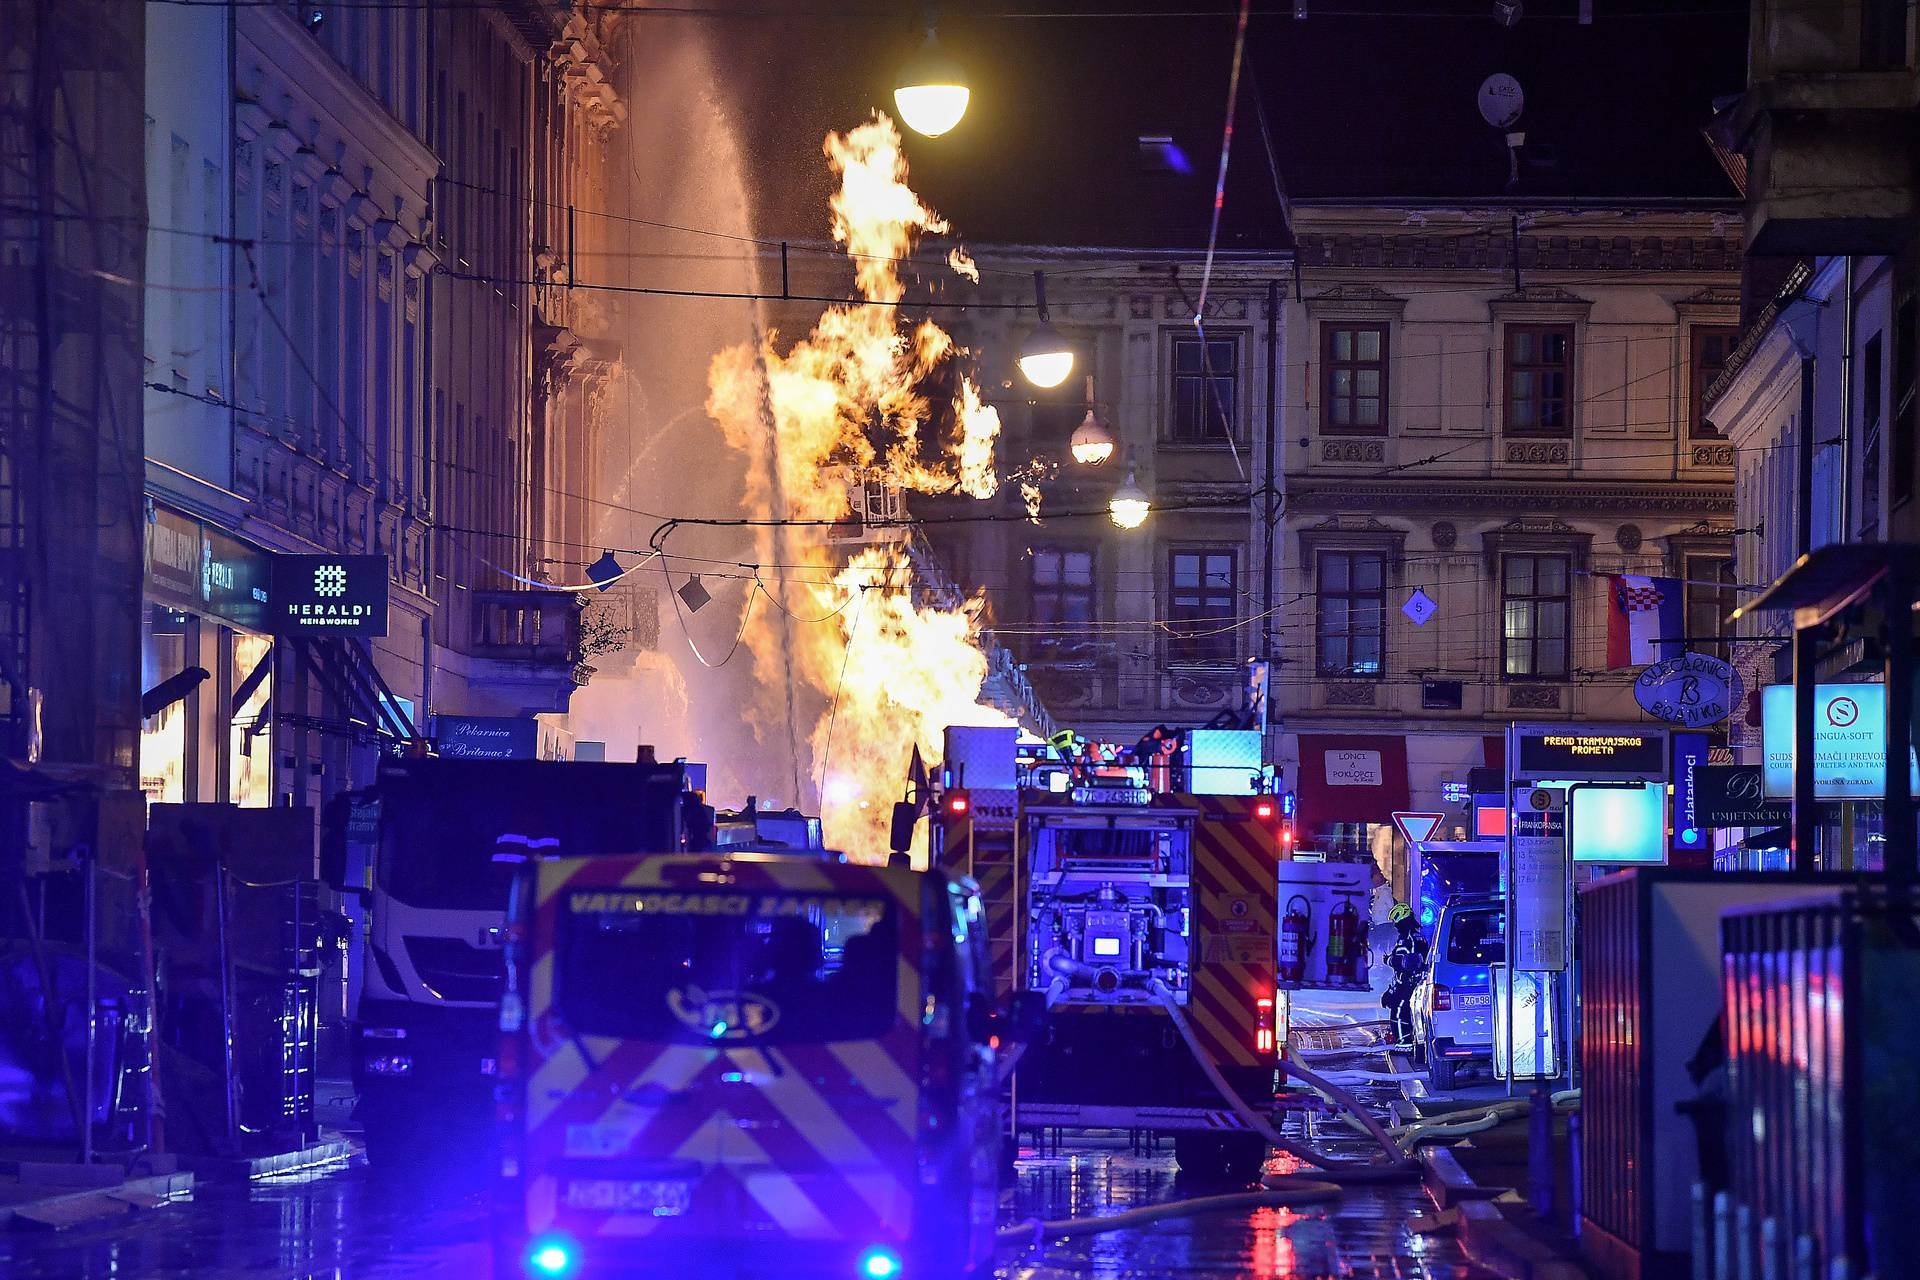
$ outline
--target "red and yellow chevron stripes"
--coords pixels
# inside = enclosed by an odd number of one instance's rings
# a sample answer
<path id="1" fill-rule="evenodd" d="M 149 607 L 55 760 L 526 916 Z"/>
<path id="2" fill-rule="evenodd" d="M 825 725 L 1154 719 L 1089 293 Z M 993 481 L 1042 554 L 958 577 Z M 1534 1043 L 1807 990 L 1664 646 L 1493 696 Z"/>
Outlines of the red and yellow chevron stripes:
<path id="1" fill-rule="evenodd" d="M 905 1243 L 912 1229 L 918 1153 L 922 929 L 921 878 L 912 873 L 794 858 L 757 859 L 677 855 L 560 860 L 540 865 L 528 944 L 528 1070 L 524 1124 L 526 1229 L 535 1233 L 559 1228 L 579 1238 L 641 1236 L 657 1239 L 753 1238 Z M 566 893 L 587 890 L 702 890 L 692 874 L 725 874 L 729 892 L 816 892 L 888 897 L 895 907 L 899 948 L 896 1019 L 874 1039 L 820 1043 L 784 1041 L 769 1046 L 672 1043 L 568 1034 L 555 1009 L 554 975 L 557 914 Z M 687 1200 L 666 1214 L 564 1202 L 570 1180 L 683 1187 Z"/>
<path id="2" fill-rule="evenodd" d="M 1189 796 L 1198 813 L 1192 840 L 1197 935 L 1188 1012 L 1198 1038 L 1218 1063 L 1248 1066 L 1270 1065 L 1274 1056 L 1256 1052 L 1257 1001 L 1274 997 L 1277 851 L 1275 831 L 1254 816 L 1254 797 Z"/>

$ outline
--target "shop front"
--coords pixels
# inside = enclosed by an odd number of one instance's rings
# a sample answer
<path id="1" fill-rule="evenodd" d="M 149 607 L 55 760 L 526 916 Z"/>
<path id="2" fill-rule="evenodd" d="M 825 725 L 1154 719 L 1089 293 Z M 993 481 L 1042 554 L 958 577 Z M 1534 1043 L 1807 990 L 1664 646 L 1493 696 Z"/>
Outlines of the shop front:
<path id="1" fill-rule="evenodd" d="M 140 784 L 150 803 L 227 802 L 255 808 L 273 803 L 271 694 L 274 642 L 267 632 L 271 555 L 201 521 L 150 502 L 147 511 L 142 631 L 142 689 L 149 693 L 140 744 Z"/>

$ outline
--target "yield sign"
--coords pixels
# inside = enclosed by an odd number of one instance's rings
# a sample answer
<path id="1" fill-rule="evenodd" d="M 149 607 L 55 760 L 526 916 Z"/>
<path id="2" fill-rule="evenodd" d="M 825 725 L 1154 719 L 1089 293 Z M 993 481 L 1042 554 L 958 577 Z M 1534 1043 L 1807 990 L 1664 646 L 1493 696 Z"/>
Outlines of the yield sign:
<path id="1" fill-rule="evenodd" d="M 1444 817 L 1444 813 L 1432 812 L 1397 812 L 1392 813 L 1392 821 L 1410 846 L 1418 846 L 1427 839 Z"/>

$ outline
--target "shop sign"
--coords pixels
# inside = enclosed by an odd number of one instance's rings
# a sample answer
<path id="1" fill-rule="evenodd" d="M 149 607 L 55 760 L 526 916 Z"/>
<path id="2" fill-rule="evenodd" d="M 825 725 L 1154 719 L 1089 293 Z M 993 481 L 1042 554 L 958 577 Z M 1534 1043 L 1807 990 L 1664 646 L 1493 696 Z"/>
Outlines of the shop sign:
<path id="1" fill-rule="evenodd" d="M 1696 852 L 1710 849 L 1712 842 L 1709 830 L 1701 820 L 1699 798 L 1699 774 L 1706 766 L 1708 744 L 1706 734 L 1676 733 L 1672 738 L 1673 754 L 1671 797 L 1671 827 L 1673 848 L 1677 851 Z"/>
<path id="2" fill-rule="evenodd" d="M 145 543 L 145 594 L 155 602 L 203 616 L 216 618 L 249 630 L 266 629 L 272 563 L 269 554 L 198 520 L 155 505 L 150 508 Z"/>
<path id="3" fill-rule="evenodd" d="M 1704 828 L 1747 827 L 1778 827 L 1791 823 L 1791 802 L 1768 799 L 1762 765 L 1708 765 L 1694 769 L 1696 821 Z"/>
<path id="4" fill-rule="evenodd" d="M 1817 684 L 1814 701 L 1814 789 L 1817 800 L 1883 798 L 1887 765 L 1885 685 L 1876 683 Z M 1793 791 L 1795 690 L 1792 684 L 1765 687 L 1762 697 L 1765 793 L 1770 797 L 1790 797 Z M 1910 757 L 1910 787 L 1920 795 L 1920 769 Z"/>
<path id="5" fill-rule="evenodd" d="M 1514 733 L 1518 743 L 1516 777 L 1531 779 L 1606 780 L 1665 780 L 1667 773 L 1667 736 L 1665 730 L 1635 731 L 1624 727 L 1568 724 L 1515 726 Z"/>
<path id="6" fill-rule="evenodd" d="M 200 575 L 208 613 L 252 630 L 265 630 L 267 622 L 272 560 L 267 555 L 218 530 L 203 527 Z"/>
<path id="7" fill-rule="evenodd" d="M 533 717 L 504 717 L 436 715 L 434 721 L 433 736 L 438 753 L 445 757 L 465 759 L 532 759 L 538 756 L 540 745 L 539 725 Z"/>
<path id="8" fill-rule="evenodd" d="M 1384 784 L 1381 754 L 1378 750 L 1354 749 L 1329 749 L 1324 752 L 1324 770 L 1326 783 L 1330 786 L 1359 786 L 1378 787 Z"/>
<path id="9" fill-rule="evenodd" d="M 320 636 L 384 636 L 387 632 L 389 560 L 382 555 L 277 555 L 273 558 L 271 628 L 275 635 Z"/>
<path id="10" fill-rule="evenodd" d="M 151 510 L 146 529 L 146 575 L 147 595 L 157 602 L 197 612 L 204 609 L 206 602 L 201 586 L 203 532 L 199 522 L 156 506 Z"/>
<path id="11" fill-rule="evenodd" d="M 1653 717 L 1692 729 L 1705 728 L 1726 719 L 1745 691 L 1738 673 L 1728 663 L 1712 656 L 1688 652 L 1645 667 L 1635 681 L 1634 692 L 1639 706 Z"/>

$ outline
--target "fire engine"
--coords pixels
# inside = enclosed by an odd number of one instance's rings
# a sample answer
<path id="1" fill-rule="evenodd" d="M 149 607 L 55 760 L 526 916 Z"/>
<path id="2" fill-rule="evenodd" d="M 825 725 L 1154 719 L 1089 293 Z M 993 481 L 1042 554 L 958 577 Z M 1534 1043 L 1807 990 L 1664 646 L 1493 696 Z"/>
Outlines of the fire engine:
<path id="1" fill-rule="evenodd" d="M 1243 1101 L 1262 1114 L 1278 1105 L 1279 1048 L 1285 1036 L 1276 1019 L 1277 872 L 1288 831 L 1278 803 L 1255 771 L 1231 782 L 1239 795 L 1193 791 L 1177 756 L 1178 734 L 1157 735 L 1131 748 L 1018 743 L 1014 729 L 949 728 L 933 826 L 933 855 L 939 865 L 974 878 L 984 898 L 993 971 L 999 993 L 1042 992 L 1048 1003 L 1047 1032 L 1026 1050 L 1013 1081 L 1010 1120 L 1015 1132 L 1106 1127 L 1171 1136 L 1180 1166 L 1198 1173 L 1244 1175 L 1257 1171 L 1266 1146 L 1225 1101 L 1175 1024 L 1168 1005 L 1181 1010 L 1201 1049 Z"/>

